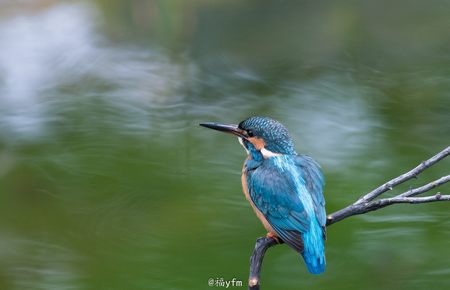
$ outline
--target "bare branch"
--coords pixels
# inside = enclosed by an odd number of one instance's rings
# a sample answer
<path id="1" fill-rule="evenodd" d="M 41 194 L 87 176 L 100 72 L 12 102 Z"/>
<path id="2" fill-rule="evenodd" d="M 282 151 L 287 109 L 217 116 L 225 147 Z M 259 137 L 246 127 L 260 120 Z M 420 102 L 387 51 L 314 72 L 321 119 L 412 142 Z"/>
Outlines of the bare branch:
<path id="1" fill-rule="evenodd" d="M 445 183 L 450 181 L 450 175 L 446 175 L 448 176 L 444 176 L 436 180 L 418 188 L 409 190 L 406 192 L 399 195 L 397 196 L 400 197 L 408 197 L 417 195 L 428 191 Z"/>
<path id="2" fill-rule="evenodd" d="M 365 204 L 352 205 L 343 209 L 332 214 L 327 217 L 327 226 L 339 221 L 350 216 L 362 214 L 380 209 L 393 204 L 405 203 L 409 203 L 413 204 L 433 202 L 440 201 L 450 201 L 450 195 L 442 195 L 438 193 L 432 196 L 420 197 L 402 197 L 398 196 L 390 198 L 381 199 L 365 203 Z"/>
<path id="3" fill-rule="evenodd" d="M 401 203 L 409 203 L 413 204 L 424 203 L 439 201 L 450 201 L 450 195 L 443 195 L 439 193 L 436 194 L 431 196 L 421 197 L 395 197 L 387 200 L 388 205 L 390 204 Z"/>
<path id="4" fill-rule="evenodd" d="M 264 256 L 267 249 L 273 246 L 278 244 L 278 241 L 273 238 L 267 237 L 259 237 L 256 241 L 254 250 L 250 259 L 250 272 L 248 284 L 249 285 L 248 289 L 253 290 L 259 290 L 260 284 L 260 276 L 261 268 Z"/>
<path id="5" fill-rule="evenodd" d="M 365 213 L 383 208 L 389 205 L 399 203 L 420 203 L 436 201 L 446 201 L 446 199 L 432 198 L 433 196 L 428 197 L 412 198 L 414 196 L 424 193 L 444 184 L 450 181 L 450 175 L 447 175 L 440 178 L 427 184 L 417 188 L 409 190 L 392 198 L 381 199 L 374 201 L 370 201 L 363 203 L 355 203 L 348 206 L 331 214 L 327 218 L 327 226 L 328 226 L 341 220 L 354 215 L 364 214 Z"/>
<path id="6" fill-rule="evenodd" d="M 423 162 L 411 170 L 389 181 L 370 192 L 359 199 L 354 203 L 356 205 L 365 203 L 374 199 L 381 194 L 389 190 L 391 190 L 396 186 L 402 183 L 415 177 L 423 171 L 444 158 L 450 154 L 450 146 L 449 146 L 429 159 Z"/>

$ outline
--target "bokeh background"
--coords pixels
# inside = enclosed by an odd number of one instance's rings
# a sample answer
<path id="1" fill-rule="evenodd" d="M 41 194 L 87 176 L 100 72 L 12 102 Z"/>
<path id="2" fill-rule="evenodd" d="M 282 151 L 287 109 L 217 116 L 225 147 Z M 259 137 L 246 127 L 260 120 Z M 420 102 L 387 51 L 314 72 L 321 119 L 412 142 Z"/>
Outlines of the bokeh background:
<path id="1" fill-rule="evenodd" d="M 402 173 L 450 144 L 450 1 L 242 1 L 216 0 L 179 1 L 111 0 L 73 1 L 37 0 L 0 1 L 0 290 L 46 289 L 208 289 L 208 278 L 240 279 L 246 285 L 249 258 L 256 238 L 266 234 L 241 193 L 240 172 L 245 153 L 235 139 L 197 126 L 201 121 L 237 122 L 251 115 L 268 115 L 287 125 L 295 140 L 298 151 L 313 156 L 322 165 L 326 178 L 327 212 L 338 210 L 383 182 Z M 308 274 L 300 257 L 286 246 L 273 247 L 266 256 L 262 274 L 263 289 L 450 289 L 450 202 L 421 205 L 399 205 L 337 223 L 328 229 L 327 270 L 321 277 Z M 399 188 L 398 193 L 449 173 L 450 161 L 443 161 L 417 179 Z M 449 185 L 439 189 L 449 194 Z"/>

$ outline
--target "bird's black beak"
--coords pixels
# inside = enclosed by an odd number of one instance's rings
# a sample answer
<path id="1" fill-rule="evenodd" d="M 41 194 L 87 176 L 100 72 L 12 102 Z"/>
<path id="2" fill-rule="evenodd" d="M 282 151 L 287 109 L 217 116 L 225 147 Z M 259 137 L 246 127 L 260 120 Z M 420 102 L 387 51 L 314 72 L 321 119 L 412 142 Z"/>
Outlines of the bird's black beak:
<path id="1" fill-rule="evenodd" d="M 198 125 L 208 128 L 228 133 L 235 135 L 239 137 L 248 138 L 247 134 L 245 130 L 239 128 L 238 125 L 230 124 L 223 124 L 212 122 L 207 122 L 205 123 L 201 123 Z"/>

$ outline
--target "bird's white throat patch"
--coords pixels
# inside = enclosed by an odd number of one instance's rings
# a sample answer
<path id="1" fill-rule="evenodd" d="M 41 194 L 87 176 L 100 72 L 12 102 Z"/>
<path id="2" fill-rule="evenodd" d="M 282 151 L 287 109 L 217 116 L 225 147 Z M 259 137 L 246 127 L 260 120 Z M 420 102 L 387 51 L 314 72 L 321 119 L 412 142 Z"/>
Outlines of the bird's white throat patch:
<path id="1" fill-rule="evenodd" d="M 238 137 L 238 139 L 239 143 L 243 146 L 247 154 L 249 155 L 250 153 L 246 147 L 245 146 L 244 141 L 243 143 L 243 138 L 242 137 Z"/>

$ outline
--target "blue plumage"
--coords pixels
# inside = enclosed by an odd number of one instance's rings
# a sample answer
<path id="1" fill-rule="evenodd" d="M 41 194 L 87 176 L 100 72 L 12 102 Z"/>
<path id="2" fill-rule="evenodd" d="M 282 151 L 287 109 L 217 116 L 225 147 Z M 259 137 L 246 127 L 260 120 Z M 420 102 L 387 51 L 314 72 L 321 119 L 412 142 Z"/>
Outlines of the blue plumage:
<path id="1" fill-rule="evenodd" d="M 322 192 L 323 178 L 319 167 L 310 157 L 302 155 L 281 155 L 269 158 L 261 162 L 259 166 L 253 168 L 245 167 L 248 189 L 252 201 L 261 212 L 282 240 L 297 251 L 302 254 L 309 271 L 314 274 L 318 274 L 324 271 L 325 267 L 324 242 L 326 217 Z"/>
<path id="2" fill-rule="evenodd" d="M 206 127 L 231 133 L 238 136 L 242 144 L 248 153 L 248 157 L 244 165 L 243 174 L 243 183 L 244 191 L 255 212 L 271 235 L 281 238 L 284 242 L 301 254 L 309 271 L 314 274 L 322 273 L 325 269 L 325 263 L 324 243 L 326 236 L 326 222 L 325 201 L 323 195 L 324 177 L 318 164 L 309 156 L 297 154 L 290 136 L 286 128 L 278 122 L 266 117 L 251 117 L 241 122 L 238 126 L 209 123 L 201 124 Z"/>

